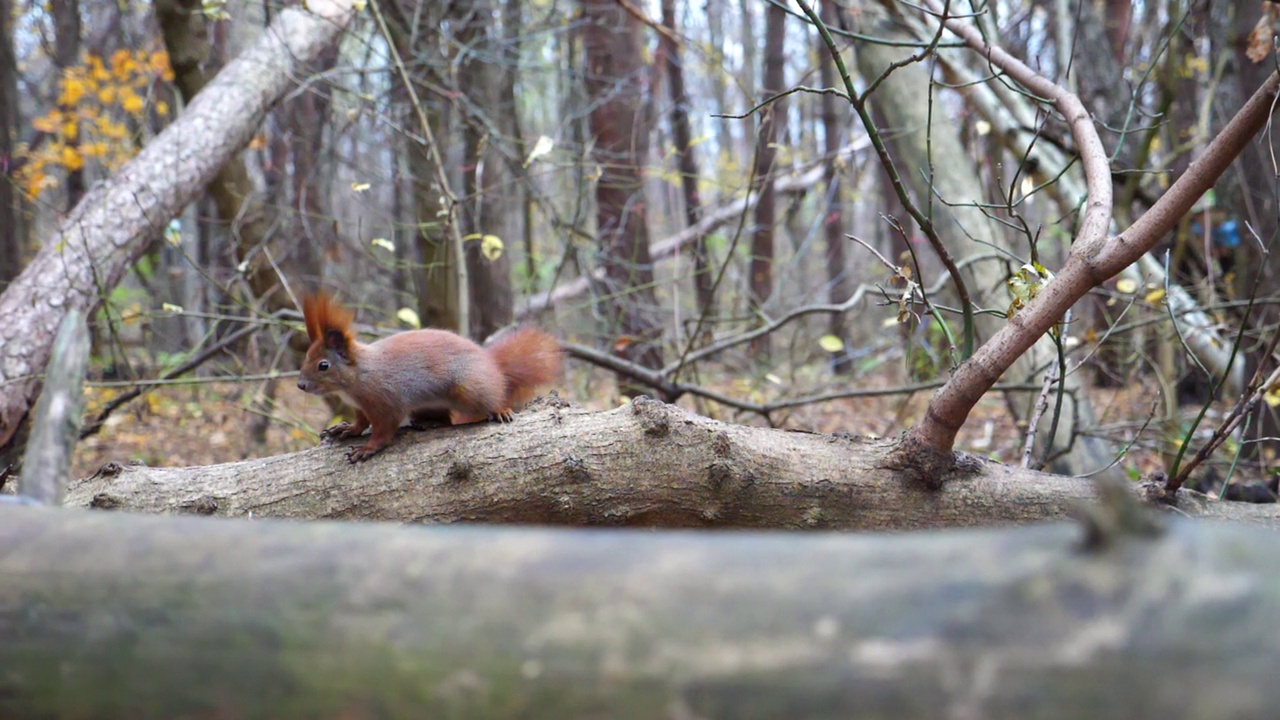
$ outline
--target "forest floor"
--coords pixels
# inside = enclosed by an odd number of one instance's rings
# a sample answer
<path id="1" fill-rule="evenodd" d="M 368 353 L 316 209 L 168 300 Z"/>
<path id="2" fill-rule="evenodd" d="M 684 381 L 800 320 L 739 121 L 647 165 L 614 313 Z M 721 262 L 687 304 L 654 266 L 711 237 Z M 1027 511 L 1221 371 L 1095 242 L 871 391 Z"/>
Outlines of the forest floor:
<path id="1" fill-rule="evenodd" d="M 163 386 L 114 411 L 99 432 L 78 445 L 72 469 L 74 478 L 90 475 L 107 462 L 142 463 L 152 466 L 187 466 L 212 464 L 298 451 L 317 445 L 317 432 L 335 420 L 324 400 L 298 392 L 292 378 L 280 378 L 273 393 L 266 383 L 219 382 Z M 778 413 L 773 419 L 778 427 L 885 437 L 895 435 L 916 422 L 932 392 L 920 392 L 913 395 L 835 400 Z M 957 439 L 959 448 L 1012 464 L 1021 463 L 1024 434 L 1011 424 L 1003 396 L 991 393 L 981 402 Z M 1089 388 L 1101 429 L 1120 446 L 1131 441 L 1152 411 L 1150 392 L 1136 383 L 1117 389 Z M 579 407 L 603 411 L 618 402 L 612 378 L 598 371 L 574 371 L 558 392 Z M 773 382 L 750 383 L 728 379 L 701 378 L 706 387 L 757 402 L 838 390 L 840 385 L 789 391 Z M 1159 421 L 1152 421 L 1121 463 L 1131 478 L 1161 467 Z M 687 398 L 680 401 L 682 407 L 723 420 L 752 425 L 768 425 L 762 417 Z M 902 384 L 903 380 L 886 371 L 854 378 L 846 387 L 885 387 Z M 116 390 L 91 386 L 89 393 L 89 417 L 94 417 Z M 1042 419 L 1041 432 L 1048 432 L 1051 412 Z M 1212 419 L 1201 425 L 1211 429 Z"/>

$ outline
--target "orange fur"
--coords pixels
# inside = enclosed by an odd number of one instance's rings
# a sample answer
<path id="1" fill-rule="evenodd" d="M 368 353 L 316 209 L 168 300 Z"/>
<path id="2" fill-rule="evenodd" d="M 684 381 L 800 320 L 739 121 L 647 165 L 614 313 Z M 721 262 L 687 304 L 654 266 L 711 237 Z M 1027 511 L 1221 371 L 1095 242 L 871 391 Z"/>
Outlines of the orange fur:
<path id="1" fill-rule="evenodd" d="M 558 379 L 562 371 L 563 353 L 558 340 L 536 328 L 526 327 L 519 328 L 494 342 L 487 350 L 501 368 L 507 382 L 508 407 L 521 405 L 531 399 L 537 389 Z"/>
<path id="2" fill-rule="evenodd" d="M 349 342 L 354 338 L 351 326 L 354 316 L 353 312 L 342 306 L 325 293 L 321 292 L 316 294 L 307 296 L 303 299 L 303 311 L 308 338 L 313 343 L 322 339 L 328 330 L 338 330 Z"/>
<path id="3" fill-rule="evenodd" d="M 558 340 L 535 328 L 519 328 L 486 349 L 466 338 L 444 330 L 430 329 L 401 332 L 367 345 L 357 341 L 351 326 L 353 314 L 323 293 L 304 298 L 303 308 L 310 345 L 297 384 L 305 392 L 320 395 L 339 394 L 358 407 L 356 424 L 343 423 L 326 430 L 324 434 L 353 438 L 372 426 L 369 442 L 347 455 L 351 463 L 366 459 L 389 445 L 405 417 L 446 411 L 453 425 L 490 420 L 511 421 L 513 408 L 529 400 L 538 388 L 555 380 L 561 372 L 563 360 Z"/>

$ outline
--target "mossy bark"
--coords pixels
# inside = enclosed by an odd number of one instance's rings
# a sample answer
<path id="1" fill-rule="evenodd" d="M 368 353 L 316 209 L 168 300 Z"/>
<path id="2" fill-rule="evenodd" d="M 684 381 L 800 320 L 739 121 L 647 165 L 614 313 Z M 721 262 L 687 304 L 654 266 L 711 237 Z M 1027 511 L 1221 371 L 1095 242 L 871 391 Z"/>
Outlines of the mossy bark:
<path id="1" fill-rule="evenodd" d="M 1089 718 L 1263 716 L 1280 704 L 1280 686 L 1270 682 L 1280 641 L 1280 566 L 1268 531 L 1179 520 L 1157 539 L 1128 540 L 1101 554 L 1081 551 L 1081 530 L 1070 525 L 896 536 L 419 527 L 160 517 L 0 505 L 0 717 L 117 717 L 712 718 L 985 717 Z"/>

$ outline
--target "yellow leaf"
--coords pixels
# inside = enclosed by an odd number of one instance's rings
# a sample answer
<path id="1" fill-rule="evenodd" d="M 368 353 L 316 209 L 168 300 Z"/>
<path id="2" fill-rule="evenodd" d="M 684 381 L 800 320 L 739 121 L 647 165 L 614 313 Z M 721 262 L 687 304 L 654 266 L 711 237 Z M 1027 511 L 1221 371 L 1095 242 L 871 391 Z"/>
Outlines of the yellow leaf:
<path id="1" fill-rule="evenodd" d="M 379 237 L 370 241 L 373 246 L 382 248 L 393 253 L 395 252 L 395 245 L 388 239 Z"/>
<path id="2" fill-rule="evenodd" d="M 28 174 L 26 186 L 26 192 L 34 198 L 39 196 L 49 178 L 43 171 L 35 171 Z"/>
<path id="3" fill-rule="evenodd" d="M 73 141 L 77 138 L 79 126 L 77 122 L 73 120 L 64 123 L 60 130 L 61 136 L 67 140 Z"/>
<path id="4" fill-rule="evenodd" d="M 845 346 L 843 341 L 838 337 L 829 334 L 820 338 L 818 342 L 819 346 L 825 351 L 829 353 L 836 353 L 842 351 Z"/>
<path id="5" fill-rule="evenodd" d="M 498 236 L 489 234 L 482 237 L 481 242 L 481 253 L 487 260 L 493 261 L 500 257 L 504 249 L 504 245 L 502 241 Z"/>
<path id="6" fill-rule="evenodd" d="M 1162 288 L 1158 288 L 1147 293 L 1144 297 L 1145 302 L 1153 305 L 1161 302 L 1165 296 L 1165 292 Z"/>
<path id="7" fill-rule="evenodd" d="M 169 106 L 167 102 L 163 101 L 157 101 L 154 106 L 155 111 L 159 116 L 166 117 L 169 113 Z"/>
<path id="8" fill-rule="evenodd" d="M 1137 282 L 1129 278 L 1122 278 L 1116 282 L 1116 290 L 1121 293 L 1126 294 L 1134 294 L 1137 290 Z"/>
<path id="9" fill-rule="evenodd" d="M 181 314 L 185 311 L 182 306 L 177 305 L 165 302 L 167 303 L 162 303 L 162 309 L 167 312 L 175 314 Z"/>
<path id="10" fill-rule="evenodd" d="M 58 104 L 65 107 L 74 107 L 80 100 L 86 92 L 86 86 L 82 79 L 70 76 L 63 79 L 61 91 L 58 101 Z"/>
<path id="11" fill-rule="evenodd" d="M 37 131 L 45 133 L 54 133 L 62 125 L 62 121 L 63 114 L 57 110 L 53 110 L 47 114 L 33 120 L 32 125 Z"/>
<path id="12" fill-rule="evenodd" d="M 72 147 L 64 146 L 59 156 L 59 162 L 69 170 L 73 171 L 78 170 L 83 168 L 84 162 L 83 158 L 76 149 Z"/>
<path id="13" fill-rule="evenodd" d="M 141 113 L 145 106 L 143 99 L 134 93 L 130 91 L 123 94 L 121 105 L 122 109 L 131 114 L 136 115 Z"/>
<path id="14" fill-rule="evenodd" d="M 370 189 L 371 186 L 370 183 L 356 183 L 352 182 L 351 185 L 352 190 L 357 193 L 362 193 Z"/>
<path id="15" fill-rule="evenodd" d="M 89 57 L 90 69 L 89 77 L 95 81 L 100 83 L 110 81 L 112 77 L 98 56 L 92 55 Z"/>
<path id="16" fill-rule="evenodd" d="M 1275 407 L 1280 406 L 1280 394 L 1278 394 L 1276 388 L 1271 388 L 1264 394 L 1263 398 L 1267 405 L 1274 408 Z"/>
<path id="17" fill-rule="evenodd" d="M 399 309 L 396 314 L 397 318 L 406 324 L 414 328 L 421 328 L 419 315 L 411 308 L 405 307 Z"/>
<path id="18" fill-rule="evenodd" d="M 87 157 L 92 157 L 99 158 L 105 156 L 108 150 L 106 143 L 97 142 L 85 144 L 81 146 L 81 153 Z"/>

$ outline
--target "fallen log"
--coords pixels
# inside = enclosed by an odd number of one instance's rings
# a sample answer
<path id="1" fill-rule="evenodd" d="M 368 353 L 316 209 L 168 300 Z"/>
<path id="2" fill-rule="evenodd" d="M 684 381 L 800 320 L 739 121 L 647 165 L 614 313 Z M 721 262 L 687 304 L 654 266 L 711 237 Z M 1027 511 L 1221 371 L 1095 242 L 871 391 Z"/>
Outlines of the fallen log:
<path id="1" fill-rule="evenodd" d="M 449 527 L 146 516 L 0 504 L 0 717 L 186 718 L 745 718 L 948 717 L 1001 718 L 1266 717 L 1280 706 L 1280 686 L 1272 681 L 1280 640 L 1280 566 L 1274 531 L 1177 519 L 1156 539 L 1125 539 L 1103 551 L 1082 551 L 1080 529 L 1069 524 L 887 536 L 829 534 Z"/>
<path id="2" fill-rule="evenodd" d="M 512 425 L 485 424 L 402 433 L 393 446 L 369 461 L 351 466 L 342 457 L 351 441 L 285 455 L 205 467 L 153 468 L 112 464 L 93 477 L 70 484 L 66 504 L 143 512 L 291 518 L 585 525 L 619 525 L 780 529 L 902 530 L 1023 523 L 1065 518 L 1080 504 L 1096 497 L 1091 481 L 1028 471 L 961 453 L 953 471 L 927 485 L 911 481 L 893 460 L 895 441 L 758 428 L 716 421 L 644 397 L 613 411 L 593 412 L 554 405 L 519 413 Z M 1220 502 L 1180 490 L 1177 512 L 1280 527 L 1278 506 Z M 1134 484 L 1131 488 L 1145 498 L 1159 491 L 1159 486 Z"/>

